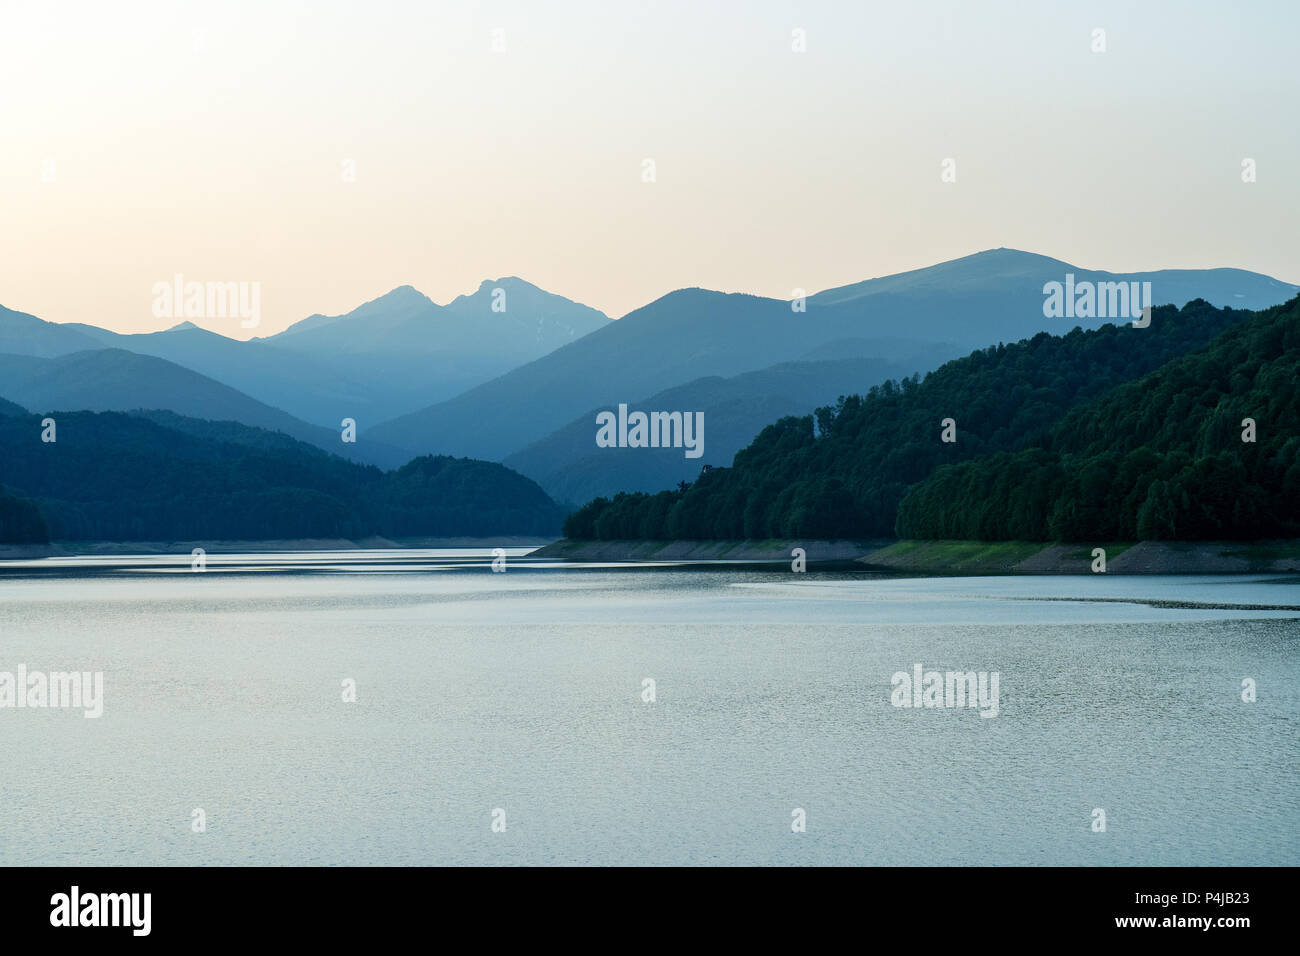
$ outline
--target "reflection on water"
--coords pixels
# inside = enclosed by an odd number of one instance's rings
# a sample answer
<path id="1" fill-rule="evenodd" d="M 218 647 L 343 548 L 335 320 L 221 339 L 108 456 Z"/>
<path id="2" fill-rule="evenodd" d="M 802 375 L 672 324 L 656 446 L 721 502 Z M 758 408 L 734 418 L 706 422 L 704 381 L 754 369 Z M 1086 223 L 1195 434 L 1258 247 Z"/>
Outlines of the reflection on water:
<path id="1" fill-rule="evenodd" d="M 206 554 L 204 573 L 192 572 L 190 554 L 0 562 L 0 672 L 28 668 L 104 672 L 104 715 L 0 707 L 0 863 L 1043 863 L 1088 864 L 1295 863 L 1300 856 L 1300 587 L 1293 578 L 1227 576 L 916 578 L 739 567 L 569 565 L 527 558 L 527 549 L 507 549 L 505 574 L 491 572 L 491 550 Z M 1000 673 L 999 713 L 891 707 L 891 675 L 923 668 Z M 1107 832 L 1091 832 L 1093 809 L 1106 809 Z M 205 810 L 208 832 L 191 832 L 193 809 Z M 791 832 L 794 809 L 807 812 L 807 833 Z M 506 811 L 507 832 L 491 832 L 493 809 Z M 342 701 L 342 681 L 356 681 L 357 702 Z M 1241 700 L 1246 677 L 1259 689 L 1255 703 Z"/>

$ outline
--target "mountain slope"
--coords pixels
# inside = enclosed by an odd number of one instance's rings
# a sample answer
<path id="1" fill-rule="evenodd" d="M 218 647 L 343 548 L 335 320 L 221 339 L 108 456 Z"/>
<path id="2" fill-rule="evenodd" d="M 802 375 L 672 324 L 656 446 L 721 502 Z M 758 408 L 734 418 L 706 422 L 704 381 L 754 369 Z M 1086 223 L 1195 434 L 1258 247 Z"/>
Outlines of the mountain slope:
<path id="1" fill-rule="evenodd" d="M 536 358 L 609 324 L 611 320 L 604 313 L 542 289 L 517 277 L 504 277 L 493 281 L 485 279 L 474 293 L 457 297 L 445 307 L 447 312 L 476 324 L 486 320 L 496 323 L 492 334 L 508 337 L 520 355 Z M 473 341 L 466 341 L 464 347 L 467 352 L 473 345 Z M 493 311 L 498 302 L 504 311 Z M 471 325 L 472 335 L 477 335 L 477 329 Z"/>
<path id="2" fill-rule="evenodd" d="M 691 289 L 674 292 L 565 347 L 439 405 L 378 425 L 366 434 L 376 439 L 419 450 L 437 449 L 497 460 L 546 436 L 591 409 L 634 400 L 706 376 L 731 376 L 774 364 L 809 348 L 802 315 L 792 315 L 789 302 Z"/>
<path id="3" fill-rule="evenodd" d="M 272 337 L 238 341 L 182 321 L 166 331 L 124 335 L 77 322 L 61 325 L 0 308 L 0 352 L 49 358 L 94 349 L 119 348 L 172 361 L 313 424 L 334 428 L 346 416 L 367 426 L 453 396 L 610 322 L 604 314 L 512 277 L 483 283 L 477 292 L 440 307 L 409 286 L 403 286 L 342 316 L 311 316 Z M 493 311 L 494 302 L 504 303 L 505 312 Z"/>
<path id="4" fill-rule="evenodd" d="M 0 306 L 0 353 L 11 353 L 47 357 L 100 347 L 100 340 L 76 327 L 44 321 L 30 314 L 16 311 Z"/>
<path id="5" fill-rule="evenodd" d="M 368 423 L 452 396 L 539 357 L 610 322 L 602 313 L 548 292 L 515 277 L 483 282 L 475 294 L 460 297 L 443 307 L 406 285 L 341 316 L 314 316 L 258 343 L 287 357 L 301 357 L 371 386 L 375 400 L 363 411 Z M 505 311 L 494 311 L 493 302 L 500 302 Z"/>
<path id="6" fill-rule="evenodd" d="M 893 363 L 871 358 L 852 358 L 844 360 L 788 363 L 726 379 L 714 376 L 672 388 L 631 404 L 631 409 L 703 412 L 705 425 L 703 453 L 699 458 L 685 458 L 682 448 L 596 448 L 596 414 L 604 409 L 594 409 L 544 439 L 505 459 L 504 464 L 537 481 L 557 501 L 579 503 L 621 491 L 656 491 L 695 479 L 703 466 L 729 465 L 736 452 L 748 445 L 767 423 L 789 415 L 809 413 L 817 406 L 891 378 L 926 369 L 927 365 Z"/>
<path id="7" fill-rule="evenodd" d="M 48 528 L 36 504 L 27 499 L 8 494 L 0 485 L 0 544 L 38 544 L 49 542 Z M 29 414 L 27 410 L 12 402 L 0 398 L 0 417 L 25 417 Z"/>
<path id="8" fill-rule="evenodd" d="M 35 502 L 9 494 L 0 486 L 0 544 L 43 544 L 49 542 L 49 532 L 43 516 Z"/>
<path id="9" fill-rule="evenodd" d="M 1043 285 L 1073 275 L 1080 281 L 1119 281 L 1120 275 L 1080 269 L 1044 256 L 1003 249 L 992 250 L 913 272 L 829 290 L 808 298 L 806 312 L 793 312 L 790 302 L 692 289 L 675 291 L 570 345 L 446 401 L 373 427 L 371 436 L 419 452 L 435 451 L 500 459 L 532 444 L 593 408 L 617 405 L 705 376 L 730 376 L 767 367 L 846 341 L 880 343 L 874 358 L 899 361 L 898 350 L 943 344 L 954 351 L 1025 338 L 1040 331 L 1063 332 L 1076 325 L 1087 328 L 1103 325 L 1107 319 L 1046 318 Z M 1238 269 L 1123 275 L 1124 280 L 1151 281 L 1154 302 L 1179 304 L 1203 296 L 1234 307 L 1273 305 L 1294 295 L 1297 287 Z"/>
<path id="10" fill-rule="evenodd" d="M 909 487 L 925 479 L 940 466 L 1002 451 L 1014 452 L 1038 446 L 1067 412 L 1120 384 L 1136 380 L 1170 360 L 1201 347 L 1254 313 L 1217 309 L 1198 299 L 1179 310 L 1169 305 L 1155 308 L 1149 328 L 1107 325 L 1088 331 L 1076 329 L 1061 337 L 1040 333 L 1010 346 L 993 346 L 946 364 L 919 381 L 888 382 L 807 417 L 783 419 L 765 429 L 751 445 L 737 454 L 732 468 L 707 470 L 686 492 L 618 496 L 613 503 L 599 498 L 570 517 L 565 534 L 585 538 L 857 538 L 891 536 L 899 503 Z M 951 418 L 954 441 L 943 441 L 945 426 Z"/>
<path id="11" fill-rule="evenodd" d="M 411 286 L 404 285 L 365 303 L 348 313 L 334 316 L 314 315 L 295 323 L 280 333 L 256 340 L 297 349 L 336 355 L 384 348 L 383 338 L 394 330 L 407 331 L 410 323 L 433 318 L 441 308 Z"/>
<path id="12" fill-rule="evenodd" d="M 1278 304 L 1296 293 L 1298 286 L 1257 273 L 1231 268 L 1116 273 L 1081 268 L 1047 256 L 1000 247 L 928 267 L 830 289 L 812 296 L 810 301 L 820 304 L 841 304 L 881 295 L 958 296 L 974 298 L 989 294 L 1001 296 L 1024 289 L 1030 302 L 1041 307 L 1043 299 L 1042 285 L 1049 281 L 1062 281 L 1066 273 L 1072 273 L 1078 282 L 1151 281 L 1155 303 L 1180 305 L 1199 297 L 1219 307 L 1255 310 Z M 986 335 L 985 342 L 994 340 Z"/>
<path id="13" fill-rule="evenodd" d="M 162 332 L 123 335 L 87 326 L 81 327 L 98 341 L 92 348 L 116 348 L 169 361 L 231 387 L 263 403 L 281 409 L 302 420 L 326 427 L 334 427 L 346 416 L 361 422 L 376 420 L 376 397 L 371 386 L 344 370 L 307 356 L 291 355 L 254 342 L 242 342 L 184 323 Z"/>
<path id="14" fill-rule="evenodd" d="M 347 461 L 292 439 L 231 423 L 189 421 L 174 429 L 142 417 L 117 413 L 69 412 L 58 415 L 57 442 L 41 442 L 39 416 L 0 417 L 0 487 L 36 503 L 55 540 L 237 540 L 430 536 L 480 536 L 551 533 L 559 523 L 559 510 L 534 483 L 497 464 L 453 459 L 420 458 L 391 473 Z"/>
<path id="15" fill-rule="evenodd" d="M 898 529 L 903 536 L 1074 541 L 1252 539 L 1300 536 L 1300 302 L 1300 297 L 1233 327 L 1203 349 L 1171 361 L 1137 381 L 1121 385 L 1065 416 L 1041 444 L 1014 454 L 1008 452 L 940 469 L 909 491 L 899 506 Z"/>
<path id="16" fill-rule="evenodd" d="M 340 316 L 314 315 L 260 341 L 315 354 L 405 353 L 413 351 L 423 355 L 531 360 L 607 324 L 610 320 L 603 313 L 549 292 L 514 276 L 483 281 L 474 294 L 461 296 L 441 307 L 407 284 Z"/>
<path id="17" fill-rule="evenodd" d="M 0 379 L 9 395 L 28 408 L 43 412 L 78 410 L 105 411 L 132 411 L 138 409 L 166 409 L 187 417 L 230 421 L 277 431 L 346 457 L 396 468 L 412 457 L 401 451 L 368 443 L 343 443 L 340 432 L 308 424 L 211 379 L 163 359 L 119 349 L 101 349 L 49 358 L 0 354 Z"/>

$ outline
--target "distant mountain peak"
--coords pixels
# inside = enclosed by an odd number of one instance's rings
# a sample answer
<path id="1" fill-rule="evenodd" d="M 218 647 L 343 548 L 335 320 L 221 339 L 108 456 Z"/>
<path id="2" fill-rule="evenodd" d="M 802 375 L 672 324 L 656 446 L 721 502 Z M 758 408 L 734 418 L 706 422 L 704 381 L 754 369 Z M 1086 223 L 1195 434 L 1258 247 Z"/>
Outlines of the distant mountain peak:
<path id="1" fill-rule="evenodd" d="M 376 298 L 366 302 L 346 313 L 333 316 L 313 316 L 312 319 L 319 319 L 325 322 L 362 318 L 376 314 L 391 314 L 395 309 L 407 313 L 439 308 L 430 298 L 410 284 L 403 284 Z"/>
<path id="2" fill-rule="evenodd" d="M 426 303 L 433 305 L 432 300 L 408 283 L 404 284 L 393 289 L 387 293 L 365 304 L 354 311 L 359 311 L 367 306 L 383 303 L 388 305 L 401 304 L 408 304 L 418 305 Z"/>
<path id="3" fill-rule="evenodd" d="M 169 332 L 187 330 L 198 330 L 200 327 L 196 325 L 192 322 L 187 320 L 177 324 L 165 330 Z"/>
<path id="4" fill-rule="evenodd" d="M 367 326 L 375 320 L 399 320 L 427 311 L 438 310 L 438 306 L 422 293 L 409 284 L 404 284 L 343 314 L 335 315 L 314 314 L 291 325 L 268 339 L 296 336 L 302 333 L 328 326 L 344 326 L 353 321 L 361 323 L 360 327 Z"/>
<path id="5" fill-rule="evenodd" d="M 483 279 L 473 295 L 477 296 L 490 292 L 496 288 L 503 288 L 507 290 L 519 290 L 523 289 L 545 293 L 543 289 L 517 276 L 504 276 L 496 279 Z"/>
<path id="6" fill-rule="evenodd" d="M 512 296 L 521 296 L 524 300 L 534 304 L 547 303 L 567 303 L 580 309 L 586 309 L 605 318 L 602 314 L 560 295 L 548 291 L 517 276 L 510 275 L 494 279 L 483 279 L 473 293 L 459 295 L 447 305 L 447 309 L 481 308 L 484 302 L 490 302 L 498 289 Z"/>

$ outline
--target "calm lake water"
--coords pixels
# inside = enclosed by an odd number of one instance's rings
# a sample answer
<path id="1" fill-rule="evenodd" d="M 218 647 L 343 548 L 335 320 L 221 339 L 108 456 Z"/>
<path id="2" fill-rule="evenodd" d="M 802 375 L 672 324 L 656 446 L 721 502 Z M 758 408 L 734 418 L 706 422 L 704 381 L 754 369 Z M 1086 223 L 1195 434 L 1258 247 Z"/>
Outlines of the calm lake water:
<path id="1" fill-rule="evenodd" d="M 80 710 L 0 708 L 0 864 L 1298 864 L 1300 856 L 1300 579 L 1267 576 L 899 578 L 738 568 L 565 566 L 512 556 L 506 573 L 491 573 L 485 552 L 409 551 L 208 556 L 206 573 L 191 572 L 189 556 L 0 562 L 0 671 L 103 671 L 103 717 L 87 720 Z M 892 674 L 933 669 L 999 673 L 998 716 L 970 708 L 904 708 L 891 705 Z M 1255 681 L 1258 700 L 1242 701 L 1242 679 Z M 1106 832 L 1092 832 L 1094 808 L 1105 810 Z M 356 681 L 357 701 L 343 702 L 343 680 Z M 204 810 L 207 832 L 192 832 L 194 809 Z M 804 810 L 807 832 L 792 832 L 795 808 Z M 654 680 L 655 701 L 642 701 L 644 679 Z M 495 809 L 504 810 L 505 832 L 492 831 Z"/>

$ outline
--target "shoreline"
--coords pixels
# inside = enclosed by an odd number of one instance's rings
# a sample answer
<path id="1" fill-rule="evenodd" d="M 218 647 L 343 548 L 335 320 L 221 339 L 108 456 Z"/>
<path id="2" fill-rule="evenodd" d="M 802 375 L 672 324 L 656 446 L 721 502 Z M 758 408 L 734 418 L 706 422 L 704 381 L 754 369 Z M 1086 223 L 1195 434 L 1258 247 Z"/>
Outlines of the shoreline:
<path id="1" fill-rule="evenodd" d="M 109 542 L 54 542 L 44 545 L 0 545 L 0 561 L 44 558 L 134 555 L 190 554 L 197 547 L 210 554 L 234 554 L 268 552 L 447 549 L 536 548 L 553 543 L 557 539 L 522 536 L 481 537 L 465 537 L 392 539 L 377 537 L 357 539 L 280 539 L 237 541 L 222 540 Z"/>
<path id="2" fill-rule="evenodd" d="M 562 539 L 539 549 L 530 556 L 573 561 L 625 562 L 670 561 L 686 563 L 718 561 L 790 565 L 794 548 L 803 548 L 808 568 L 852 567 L 857 570 L 902 573 L 973 575 L 1008 574 L 1093 574 L 1093 548 L 1100 547 L 1106 551 L 1106 574 L 1211 574 L 1300 572 L 1300 540 L 1237 542 L 1100 542 L 1095 545 L 1033 542 L 792 540 L 774 539 L 755 541 L 578 541 Z"/>
<path id="3" fill-rule="evenodd" d="M 795 548 L 802 548 L 808 570 L 850 570 L 899 574 L 977 575 L 1093 574 L 1093 548 L 1100 547 L 1106 551 L 1106 574 L 1247 574 L 1300 572 L 1300 540 L 1236 542 L 1101 542 L 1094 544 L 904 540 L 757 540 L 595 541 L 509 536 L 493 538 L 313 539 L 238 541 L 53 542 L 47 545 L 0 545 L 0 561 L 131 555 L 189 555 L 197 547 L 212 555 L 293 552 L 458 549 L 531 549 L 526 557 L 580 563 L 750 564 L 790 567 Z"/>

